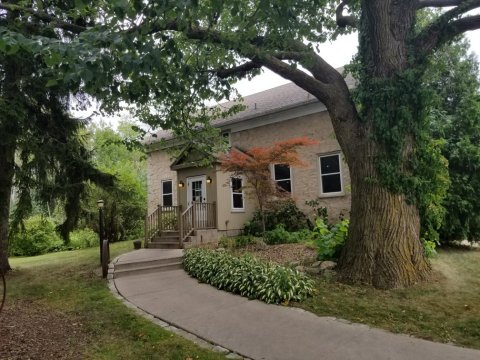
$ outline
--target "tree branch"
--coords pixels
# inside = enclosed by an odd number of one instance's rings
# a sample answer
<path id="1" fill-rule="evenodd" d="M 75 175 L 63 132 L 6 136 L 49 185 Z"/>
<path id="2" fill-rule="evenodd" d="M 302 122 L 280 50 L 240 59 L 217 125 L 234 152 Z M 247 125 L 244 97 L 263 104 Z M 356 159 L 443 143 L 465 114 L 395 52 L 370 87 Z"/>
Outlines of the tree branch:
<path id="1" fill-rule="evenodd" d="M 446 7 L 457 6 L 466 0 L 418 0 L 417 3 L 417 9 L 420 9 L 428 7 L 435 7 L 437 8 L 442 7 Z"/>
<path id="2" fill-rule="evenodd" d="M 424 56 L 429 54 L 438 47 L 459 35 L 468 31 L 480 29 L 480 15 L 474 15 L 461 18 L 451 21 L 453 19 L 468 11 L 480 6 L 480 0 L 472 0 L 465 3 L 463 12 L 459 12 L 459 6 L 444 14 L 418 35 L 414 42 L 416 51 L 416 53 Z"/>
<path id="3" fill-rule="evenodd" d="M 218 77 L 224 79 L 229 77 L 234 76 L 238 78 L 242 78 L 246 76 L 251 70 L 258 69 L 262 67 L 262 64 L 261 64 L 254 60 L 252 60 L 238 66 L 230 68 L 222 68 L 218 70 L 213 71 Z"/>
<path id="4" fill-rule="evenodd" d="M 353 16 L 351 15 L 347 16 L 343 15 L 343 10 L 344 12 L 345 7 L 349 5 L 350 0 L 343 0 L 338 6 L 336 10 L 336 22 L 339 27 L 344 28 L 348 26 L 350 26 L 356 28 L 358 23 L 357 19 Z"/>
<path id="5" fill-rule="evenodd" d="M 11 12 L 17 11 L 23 13 L 29 14 L 38 19 L 45 22 L 50 24 L 56 28 L 58 28 L 77 34 L 87 30 L 87 28 L 82 26 L 77 25 L 60 20 L 55 17 L 50 15 L 45 12 L 41 11 L 37 11 L 33 9 L 11 4 L 0 3 L 0 9 L 2 9 Z"/>

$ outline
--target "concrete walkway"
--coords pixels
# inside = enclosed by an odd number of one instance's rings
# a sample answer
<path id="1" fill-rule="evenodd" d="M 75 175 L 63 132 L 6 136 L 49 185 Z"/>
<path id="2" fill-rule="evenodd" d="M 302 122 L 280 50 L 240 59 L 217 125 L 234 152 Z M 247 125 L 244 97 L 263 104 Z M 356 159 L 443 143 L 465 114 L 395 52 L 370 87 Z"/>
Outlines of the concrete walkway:
<path id="1" fill-rule="evenodd" d="M 266 304 L 259 301 L 254 301 L 222 291 L 205 284 L 200 284 L 181 270 L 169 270 L 164 272 L 130 276 L 114 279 L 115 286 L 121 295 L 130 302 L 154 316 L 162 320 L 196 335 L 201 338 L 252 359 L 293 360 L 347 360 L 387 360 L 480 360 L 480 351 L 427 341 L 354 324 L 328 317 L 319 317 L 313 314 L 299 309 Z"/>

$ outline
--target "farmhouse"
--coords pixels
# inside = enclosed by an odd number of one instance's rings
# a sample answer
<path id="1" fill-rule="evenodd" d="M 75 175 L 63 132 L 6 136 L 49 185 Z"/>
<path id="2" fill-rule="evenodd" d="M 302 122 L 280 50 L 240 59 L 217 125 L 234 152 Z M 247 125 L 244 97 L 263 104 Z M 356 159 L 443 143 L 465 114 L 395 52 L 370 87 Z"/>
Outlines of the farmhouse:
<path id="1" fill-rule="evenodd" d="M 318 140 L 319 144 L 299 149 L 301 157 L 308 167 L 292 168 L 282 164 L 271 164 L 272 179 L 290 195 L 300 209 L 306 212 L 311 210 L 304 202 L 319 198 L 321 205 L 327 207 L 329 216 L 332 220 L 341 213 L 348 215 L 350 204 L 350 184 L 348 168 L 342 157 L 340 147 L 335 137 L 331 121 L 324 105 L 311 95 L 294 84 L 288 84 L 244 97 L 245 110 L 224 119 L 216 120 L 214 124 L 228 140 L 230 146 L 245 149 L 257 146 L 269 146 L 276 142 L 302 136 Z M 146 221 L 146 244 L 150 247 L 182 247 L 184 242 L 196 243 L 216 240 L 221 235 L 234 235 L 239 233 L 256 209 L 255 199 L 248 194 L 248 186 L 241 177 L 232 178 L 230 174 L 220 171 L 218 163 L 208 167 L 198 166 L 203 155 L 185 152 L 174 158 L 168 148 L 168 142 L 159 142 L 160 138 L 169 138 L 169 132 L 159 132 L 157 138 L 148 139 L 146 146 L 148 155 L 148 215 Z"/>

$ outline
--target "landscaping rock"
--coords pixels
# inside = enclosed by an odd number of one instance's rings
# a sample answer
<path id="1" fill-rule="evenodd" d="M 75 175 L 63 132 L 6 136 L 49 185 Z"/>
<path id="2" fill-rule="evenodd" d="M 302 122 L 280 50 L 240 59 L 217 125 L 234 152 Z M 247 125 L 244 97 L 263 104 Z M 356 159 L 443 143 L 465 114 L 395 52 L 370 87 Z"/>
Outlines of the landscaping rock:
<path id="1" fill-rule="evenodd" d="M 316 275 L 321 273 L 323 271 L 318 267 L 307 267 L 306 269 L 305 267 L 305 272 L 307 272 L 307 273 Z"/>
<path id="2" fill-rule="evenodd" d="M 221 247 L 219 248 L 217 248 L 216 251 L 219 252 L 225 252 L 226 251 L 225 248 Z"/>
<path id="3" fill-rule="evenodd" d="M 330 261 L 322 261 L 320 265 L 320 270 L 331 270 L 335 268 L 337 264 L 336 262 Z"/>
<path id="4" fill-rule="evenodd" d="M 314 268 L 319 267 L 320 267 L 321 263 L 322 263 L 321 261 L 317 261 L 313 263 L 310 265 L 310 266 Z"/>
<path id="5" fill-rule="evenodd" d="M 296 270 L 300 272 L 305 272 L 305 267 L 303 266 L 296 266 L 295 269 Z"/>
<path id="6" fill-rule="evenodd" d="M 288 264 L 293 267 L 297 267 L 300 266 L 300 261 L 293 261 Z"/>

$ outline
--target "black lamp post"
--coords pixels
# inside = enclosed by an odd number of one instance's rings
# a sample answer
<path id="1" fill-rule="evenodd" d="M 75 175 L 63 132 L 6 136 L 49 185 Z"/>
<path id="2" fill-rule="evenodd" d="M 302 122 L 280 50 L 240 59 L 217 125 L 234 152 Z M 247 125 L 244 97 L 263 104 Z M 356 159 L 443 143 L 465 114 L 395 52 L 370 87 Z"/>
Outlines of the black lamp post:
<path id="1" fill-rule="evenodd" d="M 98 200 L 97 202 L 97 206 L 99 210 L 99 237 L 100 257 L 100 262 L 102 265 L 102 248 L 103 244 L 104 226 L 104 217 L 103 213 L 104 201 L 102 200 Z"/>

